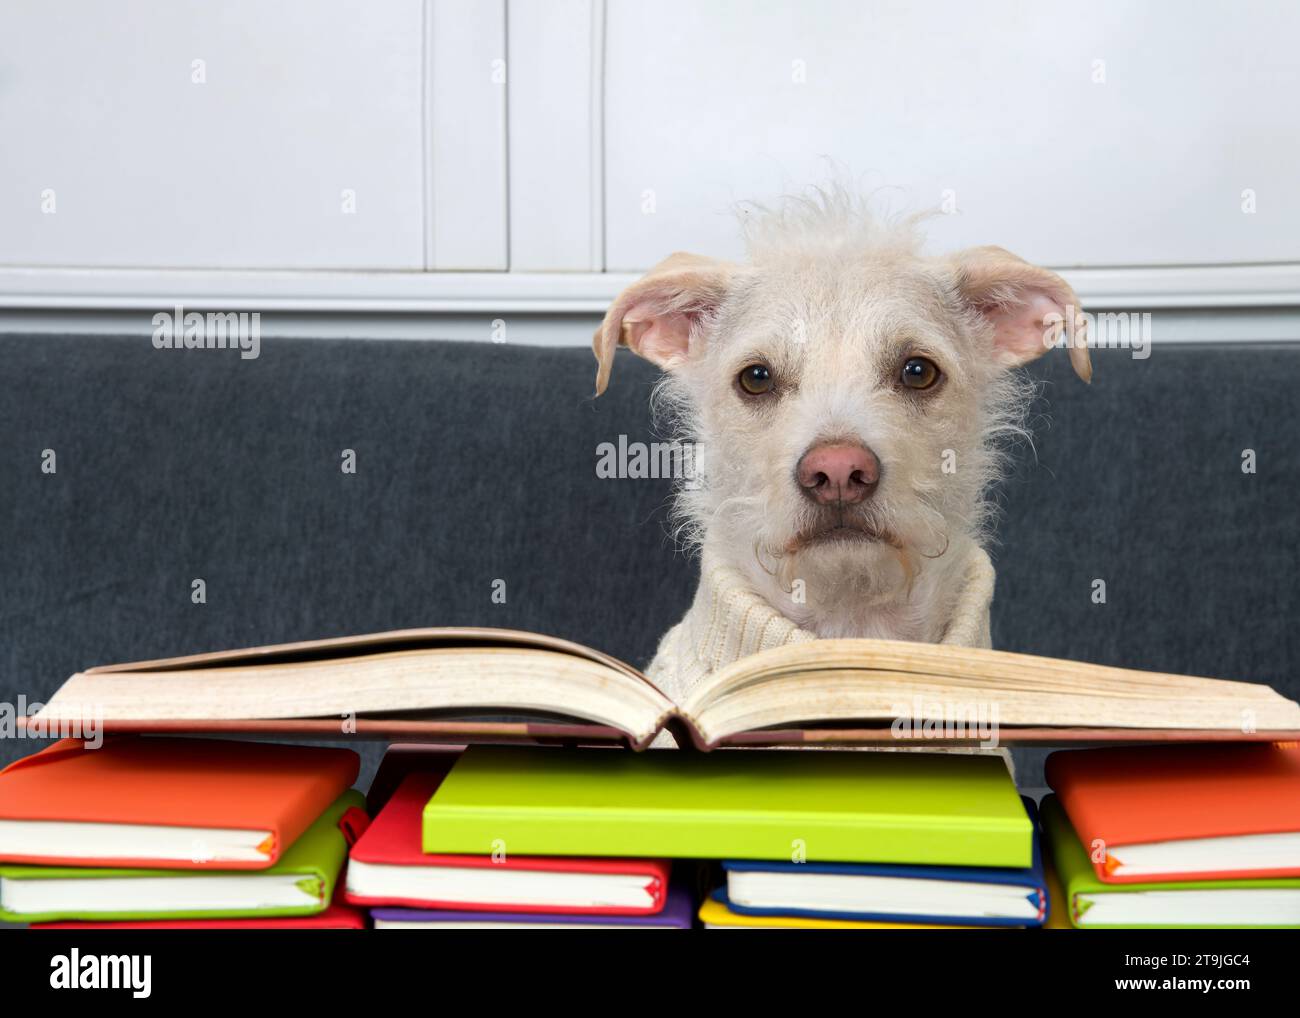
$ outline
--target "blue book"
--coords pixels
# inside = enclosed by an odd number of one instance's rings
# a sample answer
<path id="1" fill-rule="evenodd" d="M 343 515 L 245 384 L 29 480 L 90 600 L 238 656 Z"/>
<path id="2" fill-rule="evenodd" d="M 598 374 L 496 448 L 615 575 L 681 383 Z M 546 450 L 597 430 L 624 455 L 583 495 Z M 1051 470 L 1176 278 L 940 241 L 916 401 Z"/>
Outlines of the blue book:
<path id="1" fill-rule="evenodd" d="M 788 916 L 839 920 L 982 926 L 1041 926 L 1046 922 L 1049 910 L 1036 810 L 1032 800 L 1025 799 L 1026 808 L 1034 822 L 1033 861 L 1028 869 L 1009 868 L 742 861 L 723 862 L 728 884 L 712 897 L 737 914 L 759 916 Z"/>

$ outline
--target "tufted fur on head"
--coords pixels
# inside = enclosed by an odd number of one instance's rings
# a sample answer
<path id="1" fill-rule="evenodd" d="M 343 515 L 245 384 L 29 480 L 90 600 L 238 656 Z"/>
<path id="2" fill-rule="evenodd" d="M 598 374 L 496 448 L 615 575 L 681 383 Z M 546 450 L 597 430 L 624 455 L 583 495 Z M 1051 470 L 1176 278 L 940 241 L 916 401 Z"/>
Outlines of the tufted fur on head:
<path id="1" fill-rule="evenodd" d="M 1014 370 L 1060 342 L 1066 316 L 1080 314 L 1079 301 L 1062 277 L 991 246 L 939 257 L 922 255 L 916 221 L 880 222 L 845 188 L 833 188 L 746 213 L 747 260 L 739 264 L 688 254 L 672 255 L 619 295 L 594 337 L 598 393 L 604 390 L 620 343 L 667 371 L 657 399 L 682 439 L 697 444 L 697 482 L 677 492 L 677 519 L 687 540 L 703 544 L 740 572 L 784 615 L 821 636 L 874 636 L 932 641 L 953 587 L 963 544 L 987 542 L 992 509 L 988 491 L 1000 472 L 1008 439 L 1020 434 L 1032 387 Z M 806 451 L 828 441 L 866 446 L 879 461 L 880 477 L 872 496 L 857 504 L 820 505 L 806 497 L 795 474 Z M 937 366 L 939 379 L 923 391 L 903 383 L 904 365 L 917 357 Z M 740 383 L 742 372 L 755 364 L 766 368 L 771 388 L 755 396 Z M 1091 375 L 1087 346 L 1080 340 L 1069 348 L 1072 365 L 1085 382 Z"/>

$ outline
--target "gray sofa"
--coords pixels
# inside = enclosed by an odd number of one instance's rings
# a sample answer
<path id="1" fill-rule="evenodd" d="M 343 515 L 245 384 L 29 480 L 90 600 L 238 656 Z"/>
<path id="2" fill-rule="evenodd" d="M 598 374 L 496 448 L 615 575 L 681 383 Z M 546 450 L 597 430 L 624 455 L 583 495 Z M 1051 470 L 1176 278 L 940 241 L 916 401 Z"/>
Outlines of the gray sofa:
<path id="1" fill-rule="evenodd" d="M 588 350 L 449 343 L 266 339 L 256 361 L 223 351 L 157 351 L 146 338 L 0 336 L 0 479 L 4 534 L 0 547 L 0 701 L 42 700 L 72 671 L 98 663 L 420 625 L 483 624 L 556 632 L 643 665 L 693 595 L 694 564 L 673 546 L 665 528 L 666 481 L 598 479 L 595 448 L 604 441 L 654 439 L 647 402 L 657 371 L 622 353 L 608 394 L 591 400 L 594 363 Z M 1121 352 L 1098 352 L 1093 386 L 1074 381 L 1063 357 L 1048 357 L 1032 370 L 1043 382 L 1033 439 L 998 495 L 1006 510 L 993 556 L 999 573 L 993 620 L 995 646 L 1137 667 L 1264 681 L 1296 697 L 1300 448 L 1296 416 L 1300 350 L 1291 347 L 1167 348 L 1140 362 Z M 4 761 L 32 752 L 30 740 L 4 740 Z M 1036 755 L 1022 756 L 1022 782 L 1037 783 Z M 339 469 L 344 449 L 357 452 L 355 476 Z M 195 578 L 206 581 L 207 604 L 190 602 Z M 1091 601 L 1096 578 L 1106 580 L 1106 604 Z M 506 603 L 492 602 L 493 580 L 506 581 Z M 45 449 L 55 450 L 57 473 L 41 471 Z M 1256 450 L 1256 473 L 1241 468 L 1246 448 Z"/>

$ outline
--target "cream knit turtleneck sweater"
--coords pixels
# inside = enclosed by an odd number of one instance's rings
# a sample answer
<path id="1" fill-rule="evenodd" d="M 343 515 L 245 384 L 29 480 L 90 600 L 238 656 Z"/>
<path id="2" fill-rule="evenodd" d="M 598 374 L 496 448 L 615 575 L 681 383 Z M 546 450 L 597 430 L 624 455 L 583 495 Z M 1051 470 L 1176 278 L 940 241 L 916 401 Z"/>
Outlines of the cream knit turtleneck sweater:
<path id="1" fill-rule="evenodd" d="M 742 574 L 706 551 L 701 557 L 701 578 L 693 604 L 680 622 L 665 634 L 647 674 L 656 685 L 679 702 L 708 674 L 743 657 L 782 645 L 816 639 L 816 635 L 783 616 L 755 591 Z M 989 612 L 996 575 L 985 551 L 971 543 L 962 575 L 962 588 L 942 632 L 940 643 L 960 646 L 991 647 Z"/>
<path id="2" fill-rule="evenodd" d="M 662 690 L 679 703 L 708 674 L 740 658 L 782 645 L 817 639 L 816 634 L 802 628 L 778 612 L 756 591 L 739 571 L 725 565 L 706 551 L 701 558 L 701 580 L 693 603 L 682 620 L 666 633 L 646 674 Z M 978 545 L 970 544 L 960 591 L 942 631 L 941 644 L 990 648 L 990 610 L 996 574 L 986 553 Z M 947 752 L 982 754 L 991 753 L 1002 756 L 1014 778 L 1014 767 L 1007 749 L 953 748 Z M 676 745 L 670 733 L 664 732 L 655 739 L 654 747 L 665 748 Z M 897 751 L 935 751 L 931 748 L 897 747 Z"/>

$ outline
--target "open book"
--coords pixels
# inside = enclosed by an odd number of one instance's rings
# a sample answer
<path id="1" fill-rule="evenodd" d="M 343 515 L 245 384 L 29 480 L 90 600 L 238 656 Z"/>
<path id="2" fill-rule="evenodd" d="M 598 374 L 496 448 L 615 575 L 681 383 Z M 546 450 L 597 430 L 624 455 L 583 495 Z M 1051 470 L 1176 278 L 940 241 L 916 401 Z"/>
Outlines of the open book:
<path id="1" fill-rule="evenodd" d="M 409 630 L 95 668 L 73 675 L 28 725 L 56 733 L 93 721 L 106 732 L 259 733 L 324 738 L 352 735 L 399 740 L 598 743 L 621 742 L 643 749 L 664 729 L 680 744 L 706 749 L 721 745 L 969 744 L 1116 741 L 1280 740 L 1300 738 L 1300 706 L 1264 685 L 1139 671 L 987 650 L 892 641 L 826 640 L 789 645 L 747 657 L 712 674 L 676 704 L 638 670 L 598 651 L 553 637 L 511 630 L 447 628 Z"/>

